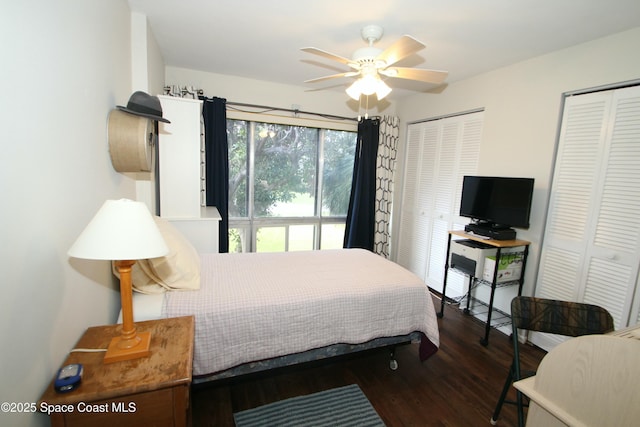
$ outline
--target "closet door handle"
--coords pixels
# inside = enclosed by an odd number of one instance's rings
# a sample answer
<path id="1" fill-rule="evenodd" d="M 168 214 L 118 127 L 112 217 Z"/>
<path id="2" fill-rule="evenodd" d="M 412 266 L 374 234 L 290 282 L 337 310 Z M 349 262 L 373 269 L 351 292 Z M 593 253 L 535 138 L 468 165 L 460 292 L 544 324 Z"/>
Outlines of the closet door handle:
<path id="1" fill-rule="evenodd" d="M 607 253 L 606 258 L 612 261 L 615 261 L 619 259 L 617 252 L 614 252 L 612 251 Z"/>

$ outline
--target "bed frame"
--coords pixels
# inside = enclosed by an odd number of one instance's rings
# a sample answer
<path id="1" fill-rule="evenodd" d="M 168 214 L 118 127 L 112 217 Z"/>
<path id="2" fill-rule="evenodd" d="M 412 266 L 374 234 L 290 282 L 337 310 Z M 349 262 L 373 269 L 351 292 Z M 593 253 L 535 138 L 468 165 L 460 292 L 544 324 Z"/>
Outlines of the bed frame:
<path id="1" fill-rule="evenodd" d="M 397 346 L 420 342 L 420 359 L 423 361 L 438 350 L 421 332 L 414 332 L 407 335 L 377 338 L 360 344 L 352 344 L 340 343 L 298 353 L 290 354 L 268 359 L 245 363 L 229 369 L 215 373 L 193 377 L 193 384 L 198 384 L 227 379 L 274 369 L 296 365 L 373 349 L 388 348 L 390 356 L 389 366 L 391 370 L 395 370 L 399 367 L 395 356 L 395 350 Z"/>

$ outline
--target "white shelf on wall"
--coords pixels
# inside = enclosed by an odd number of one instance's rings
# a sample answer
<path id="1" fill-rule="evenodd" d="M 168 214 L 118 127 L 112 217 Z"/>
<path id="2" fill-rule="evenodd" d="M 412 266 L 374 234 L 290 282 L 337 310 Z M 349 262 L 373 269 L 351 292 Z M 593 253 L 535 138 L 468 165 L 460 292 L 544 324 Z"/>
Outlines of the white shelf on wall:
<path id="1" fill-rule="evenodd" d="M 199 253 L 214 253 L 219 251 L 219 223 L 221 216 L 216 207 L 202 207 L 202 159 L 201 126 L 202 101 L 193 99 L 164 96 L 158 96 L 162 104 L 163 114 L 171 123 L 160 123 L 158 139 L 160 216 L 170 221 L 193 245 Z"/>
<path id="2" fill-rule="evenodd" d="M 163 114 L 171 123 L 159 123 L 158 147 L 159 161 L 160 213 L 162 217 L 173 218 L 200 218 L 201 198 L 201 143 L 200 120 L 202 108 L 202 102 L 197 100 L 164 96 L 158 96 L 162 104 Z"/>
<path id="3" fill-rule="evenodd" d="M 219 223 L 221 217 L 216 207 L 202 207 L 200 216 L 191 218 L 175 218 L 167 217 L 166 219 L 172 223 L 192 244 L 199 253 L 217 253 L 219 250 Z"/>

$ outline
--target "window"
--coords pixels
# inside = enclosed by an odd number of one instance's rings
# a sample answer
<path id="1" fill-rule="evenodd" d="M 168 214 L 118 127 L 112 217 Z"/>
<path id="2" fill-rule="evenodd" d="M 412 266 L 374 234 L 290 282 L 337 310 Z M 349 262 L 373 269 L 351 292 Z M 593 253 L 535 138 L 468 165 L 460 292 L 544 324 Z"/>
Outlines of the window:
<path id="1" fill-rule="evenodd" d="M 349 200 L 357 134 L 353 132 L 318 128 L 228 119 L 227 124 L 229 151 L 229 252 L 264 252 L 324 249 L 342 247 L 347 209 Z"/>

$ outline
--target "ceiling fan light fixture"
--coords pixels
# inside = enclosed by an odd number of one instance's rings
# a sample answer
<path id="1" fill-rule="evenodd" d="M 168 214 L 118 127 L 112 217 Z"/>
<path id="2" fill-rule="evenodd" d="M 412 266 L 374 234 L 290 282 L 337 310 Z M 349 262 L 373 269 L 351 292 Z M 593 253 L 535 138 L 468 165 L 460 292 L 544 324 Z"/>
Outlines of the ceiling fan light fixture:
<path id="1" fill-rule="evenodd" d="M 366 75 L 357 80 L 346 89 L 346 93 L 354 100 L 359 100 L 362 95 L 371 95 L 376 94 L 378 100 L 380 100 L 387 96 L 392 90 L 387 84 L 377 77 L 370 75 Z"/>
<path id="2" fill-rule="evenodd" d="M 361 35 L 367 46 L 356 50 L 350 59 L 310 46 L 301 50 L 338 62 L 351 68 L 351 71 L 327 76 L 305 81 L 305 83 L 324 81 L 330 79 L 361 75 L 360 79 L 354 82 L 346 91 L 349 96 L 358 101 L 363 94 L 368 96 L 375 93 L 379 100 L 388 95 L 392 90 L 381 80 L 381 76 L 389 78 L 397 78 L 435 84 L 441 84 L 447 76 L 447 71 L 400 67 L 394 65 L 407 57 L 426 47 L 423 43 L 408 35 L 404 35 L 390 46 L 383 50 L 373 46 L 375 42 L 379 41 L 383 34 L 383 28 L 377 25 L 368 25 L 362 28 Z"/>
<path id="3" fill-rule="evenodd" d="M 378 79 L 378 83 L 376 91 L 376 95 L 378 100 L 381 100 L 389 94 L 392 90 L 384 81 Z"/>
<path id="4" fill-rule="evenodd" d="M 374 76 L 370 74 L 367 74 L 360 78 L 360 90 L 362 94 L 367 95 L 371 95 L 377 91 L 379 79 Z"/>
<path id="5" fill-rule="evenodd" d="M 353 99 L 357 101 L 359 100 L 362 93 L 360 89 L 360 78 L 353 83 L 346 89 L 346 93 Z"/>

